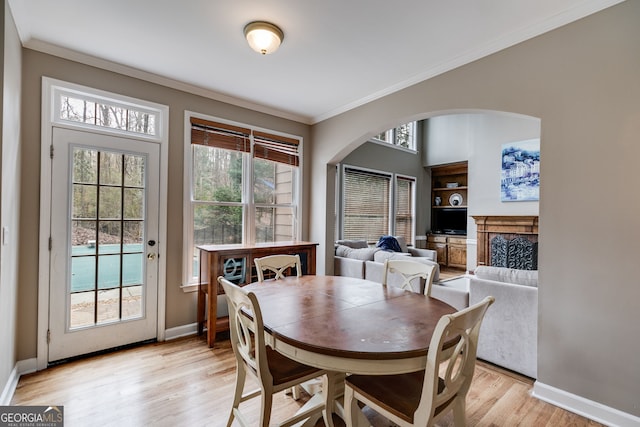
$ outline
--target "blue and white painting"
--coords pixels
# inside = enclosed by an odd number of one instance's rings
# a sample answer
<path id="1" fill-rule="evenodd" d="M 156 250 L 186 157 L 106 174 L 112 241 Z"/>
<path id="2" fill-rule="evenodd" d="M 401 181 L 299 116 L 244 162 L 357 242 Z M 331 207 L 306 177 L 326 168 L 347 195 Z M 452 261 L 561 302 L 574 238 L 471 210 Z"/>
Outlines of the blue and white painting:
<path id="1" fill-rule="evenodd" d="M 532 139 L 511 143 L 503 144 L 502 149 L 501 192 L 501 201 L 539 201 L 540 169 L 540 143 L 539 139 Z"/>

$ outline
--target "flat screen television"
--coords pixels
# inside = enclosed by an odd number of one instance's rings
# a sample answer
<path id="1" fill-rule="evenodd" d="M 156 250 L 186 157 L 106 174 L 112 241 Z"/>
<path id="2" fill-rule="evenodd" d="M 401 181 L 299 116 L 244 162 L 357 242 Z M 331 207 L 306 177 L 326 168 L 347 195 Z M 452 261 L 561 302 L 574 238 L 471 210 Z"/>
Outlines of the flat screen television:
<path id="1" fill-rule="evenodd" d="M 442 208 L 434 210 L 434 213 L 432 225 L 432 232 L 438 234 L 466 235 L 467 231 L 467 209 L 456 209 Z"/>

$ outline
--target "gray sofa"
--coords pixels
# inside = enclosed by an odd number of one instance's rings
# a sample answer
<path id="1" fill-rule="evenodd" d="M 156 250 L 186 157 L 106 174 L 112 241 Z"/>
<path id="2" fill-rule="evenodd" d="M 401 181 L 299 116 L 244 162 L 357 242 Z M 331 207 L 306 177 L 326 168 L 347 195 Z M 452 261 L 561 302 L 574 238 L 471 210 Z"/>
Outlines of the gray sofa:
<path id="1" fill-rule="evenodd" d="M 342 240 L 336 242 L 336 254 L 334 258 L 334 274 L 339 275 L 366 279 L 382 283 L 385 259 L 393 259 L 409 257 L 417 261 L 435 265 L 434 281 L 432 287 L 431 296 L 444 302 L 459 310 L 469 306 L 469 290 L 464 281 L 440 280 L 439 273 L 440 269 L 436 259 L 436 251 L 425 249 L 419 249 L 406 246 L 404 240 L 396 237 L 404 252 L 391 252 L 383 251 L 377 248 L 369 248 L 366 241 L 354 241 Z M 391 274 L 388 279 L 388 286 L 399 286 L 403 280 L 395 274 Z M 424 282 L 420 282 L 420 289 L 413 290 L 422 293 L 424 289 Z"/>
<path id="2" fill-rule="evenodd" d="M 365 240 L 341 240 L 337 241 L 335 246 L 334 267 L 334 275 L 360 278 L 375 281 L 381 283 L 384 269 L 384 261 L 387 259 L 402 259 L 409 257 L 417 261 L 435 265 L 434 282 L 439 280 L 439 267 L 436 260 L 436 251 L 409 247 L 403 238 L 395 236 L 401 248 L 402 252 L 389 252 L 376 247 L 369 247 Z M 389 283 L 392 286 L 396 280 L 390 276 Z"/>
<path id="3" fill-rule="evenodd" d="M 489 295 L 495 297 L 495 302 L 487 311 L 481 327 L 477 353 L 477 357 L 487 361 L 533 378 L 537 378 L 538 282 L 538 272 L 497 267 L 478 266 L 470 279 L 469 304 L 473 305 Z"/>

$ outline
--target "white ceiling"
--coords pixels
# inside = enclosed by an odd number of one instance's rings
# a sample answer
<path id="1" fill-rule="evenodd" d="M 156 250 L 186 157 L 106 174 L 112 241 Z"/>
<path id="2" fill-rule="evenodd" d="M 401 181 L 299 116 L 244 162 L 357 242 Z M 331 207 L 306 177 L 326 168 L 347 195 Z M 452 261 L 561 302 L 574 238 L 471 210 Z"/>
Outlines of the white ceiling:
<path id="1" fill-rule="evenodd" d="M 596 12 L 622 0 L 213 0 L 8 0 L 22 43 L 26 47 L 132 75 L 220 100 L 312 124 Z M 251 50 L 244 39 L 243 27 L 252 20 L 267 20 L 281 27 L 285 34 L 284 42 L 275 54 L 262 56 Z"/>

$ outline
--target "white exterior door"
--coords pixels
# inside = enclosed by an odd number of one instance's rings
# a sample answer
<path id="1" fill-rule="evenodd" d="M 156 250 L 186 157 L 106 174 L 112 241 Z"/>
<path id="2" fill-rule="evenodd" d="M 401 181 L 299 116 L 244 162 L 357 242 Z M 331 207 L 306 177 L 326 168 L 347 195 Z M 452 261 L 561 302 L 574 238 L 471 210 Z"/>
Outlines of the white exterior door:
<path id="1" fill-rule="evenodd" d="M 156 143 L 82 131 L 54 128 L 52 136 L 53 149 L 51 211 L 49 329 L 48 337 L 49 345 L 48 362 L 55 361 L 158 337 L 158 268 L 157 245 L 159 230 L 159 188 L 160 146 Z"/>

